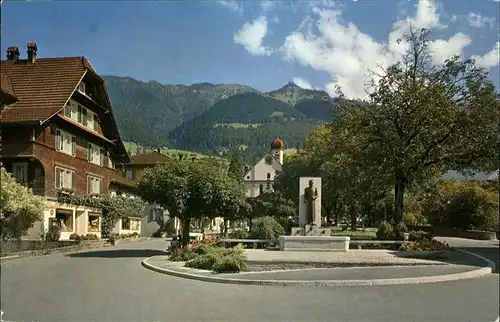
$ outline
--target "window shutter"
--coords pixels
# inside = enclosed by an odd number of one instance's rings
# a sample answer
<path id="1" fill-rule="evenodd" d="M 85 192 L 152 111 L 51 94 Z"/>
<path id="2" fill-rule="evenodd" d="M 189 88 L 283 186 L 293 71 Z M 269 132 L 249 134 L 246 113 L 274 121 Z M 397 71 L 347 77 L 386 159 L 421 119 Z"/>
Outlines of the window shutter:
<path id="1" fill-rule="evenodd" d="M 87 110 L 84 108 L 82 108 L 82 123 L 83 125 L 87 125 Z"/>
<path id="2" fill-rule="evenodd" d="M 92 184 L 92 178 L 88 176 L 87 177 L 87 194 L 91 194 L 92 192 L 91 186 Z"/>
<path id="3" fill-rule="evenodd" d="M 78 106 L 77 110 L 78 112 L 78 121 L 79 123 L 83 123 L 83 111 L 81 106 Z"/>
<path id="4" fill-rule="evenodd" d="M 74 189 L 75 189 L 76 185 L 76 174 L 73 170 L 73 172 L 71 172 L 71 188 Z"/>
<path id="5" fill-rule="evenodd" d="M 100 179 L 100 189 L 99 193 L 102 194 L 104 193 L 104 180 L 102 179 Z"/>
<path id="6" fill-rule="evenodd" d="M 91 143 L 86 144 L 88 145 L 87 154 L 87 160 L 90 161 L 92 160 L 92 147 Z"/>
<path id="7" fill-rule="evenodd" d="M 105 151 L 102 149 L 98 150 L 100 151 L 100 165 L 102 166 L 104 163 L 104 155 Z"/>
<path id="8" fill-rule="evenodd" d="M 55 184 L 56 188 L 61 188 L 61 172 L 60 170 L 56 168 L 55 171 L 56 172 L 55 179 Z"/>
<path id="9" fill-rule="evenodd" d="M 98 129 L 98 118 L 97 114 L 93 114 L 93 124 L 94 122 L 93 126 L 94 131 L 97 131 Z"/>
<path id="10" fill-rule="evenodd" d="M 76 154 L 76 137 L 74 136 L 72 136 L 72 143 L 71 141 L 72 147 L 72 155 L 75 156 Z"/>
<path id="11" fill-rule="evenodd" d="M 58 130 L 55 131 L 56 139 L 56 148 L 57 150 L 61 150 L 61 138 L 62 140 L 61 136 L 61 132 Z"/>

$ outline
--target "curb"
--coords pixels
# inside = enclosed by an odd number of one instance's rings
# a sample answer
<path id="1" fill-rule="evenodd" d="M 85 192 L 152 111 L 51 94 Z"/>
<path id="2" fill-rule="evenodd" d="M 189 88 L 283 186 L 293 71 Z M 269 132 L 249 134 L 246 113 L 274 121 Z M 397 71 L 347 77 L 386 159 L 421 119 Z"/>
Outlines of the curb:
<path id="1" fill-rule="evenodd" d="M 480 277 L 490 274 L 495 270 L 495 263 L 484 257 L 464 250 L 456 249 L 456 250 L 476 257 L 487 263 L 487 266 L 474 270 L 466 272 L 442 275 L 417 277 L 380 279 L 362 280 L 251 280 L 232 278 L 225 278 L 199 275 L 175 271 L 158 267 L 149 263 L 149 258 L 144 259 L 140 264 L 146 268 L 156 272 L 173 276 L 189 279 L 215 283 L 230 284 L 246 285 L 300 287 L 332 287 L 347 286 L 351 287 L 358 286 L 404 285 L 405 284 L 420 284 L 435 283 L 468 279 Z"/>

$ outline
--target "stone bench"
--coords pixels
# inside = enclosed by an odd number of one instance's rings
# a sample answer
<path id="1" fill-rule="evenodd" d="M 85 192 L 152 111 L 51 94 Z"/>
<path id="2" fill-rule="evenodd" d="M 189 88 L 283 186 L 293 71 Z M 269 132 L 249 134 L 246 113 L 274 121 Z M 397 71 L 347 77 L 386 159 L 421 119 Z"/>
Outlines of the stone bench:
<path id="1" fill-rule="evenodd" d="M 271 240 L 251 239 L 223 239 L 218 242 L 221 246 L 225 248 L 226 247 L 226 243 L 236 243 L 247 244 L 251 244 L 253 245 L 253 249 L 257 249 L 258 248 L 258 244 L 269 244 L 277 242 L 275 240 Z"/>
<path id="2" fill-rule="evenodd" d="M 345 252 L 349 251 L 349 247 L 350 237 L 344 236 L 280 236 L 279 239 L 280 250 L 283 251 L 341 251 Z"/>

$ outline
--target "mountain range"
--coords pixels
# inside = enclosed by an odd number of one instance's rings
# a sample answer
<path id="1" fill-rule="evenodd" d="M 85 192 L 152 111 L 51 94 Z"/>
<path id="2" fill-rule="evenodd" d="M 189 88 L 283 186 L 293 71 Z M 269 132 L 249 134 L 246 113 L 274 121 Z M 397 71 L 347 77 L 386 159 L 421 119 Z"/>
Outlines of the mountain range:
<path id="1" fill-rule="evenodd" d="M 261 154 L 269 148 L 269 144 L 277 135 L 284 140 L 288 148 L 297 148 L 316 125 L 330 121 L 335 115 L 335 109 L 340 99 L 333 99 L 324 91 L 304 89 L 291 82 L 276 90 L 268 92 L 261 92 L 248 86 L 236 84 L 219 84 L 201 83 L 189 85 L 163 85 L 155 81 L 141 82 L 129 77 L 104 76 L 119 128 L 124 141 L 130 141 L 145 146 L 167 146 L 171 148 L 187 150 L 208 154 L 224 155 L 229 151 L 239 147 L 251 154 Z"/>

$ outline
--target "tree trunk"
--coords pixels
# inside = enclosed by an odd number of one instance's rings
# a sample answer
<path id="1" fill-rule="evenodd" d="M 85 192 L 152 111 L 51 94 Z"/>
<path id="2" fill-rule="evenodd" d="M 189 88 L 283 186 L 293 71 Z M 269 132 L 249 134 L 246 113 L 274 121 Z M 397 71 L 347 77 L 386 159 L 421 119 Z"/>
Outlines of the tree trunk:
<path id="1" fill-rule="evenodd" d="M 253 222 L 253 218 L 251 217 L 249 217 L 248 223 L 249 229 L 249 233 L 253 232 L 252 231 Z"/>
<path id="2" fill-rule="evenodd" d="M 403 217 L 404 201 L 405 183 L 403 179 L 398 177 L 396 178 L 395 187 L 395 192 L 394 209 L 395 211 L 394 216 L 394 220 L 395 224 L 397 224 L 402 221 Z"/>
<path id="3" fill-rule="evenodd" d="M 183 229 L 182 233 L 183 239 L 182 241 L 184 246 L 189 244 L 190 242 L 190 222 L 191 220 L 189 218 L 182 221 Z"/>

